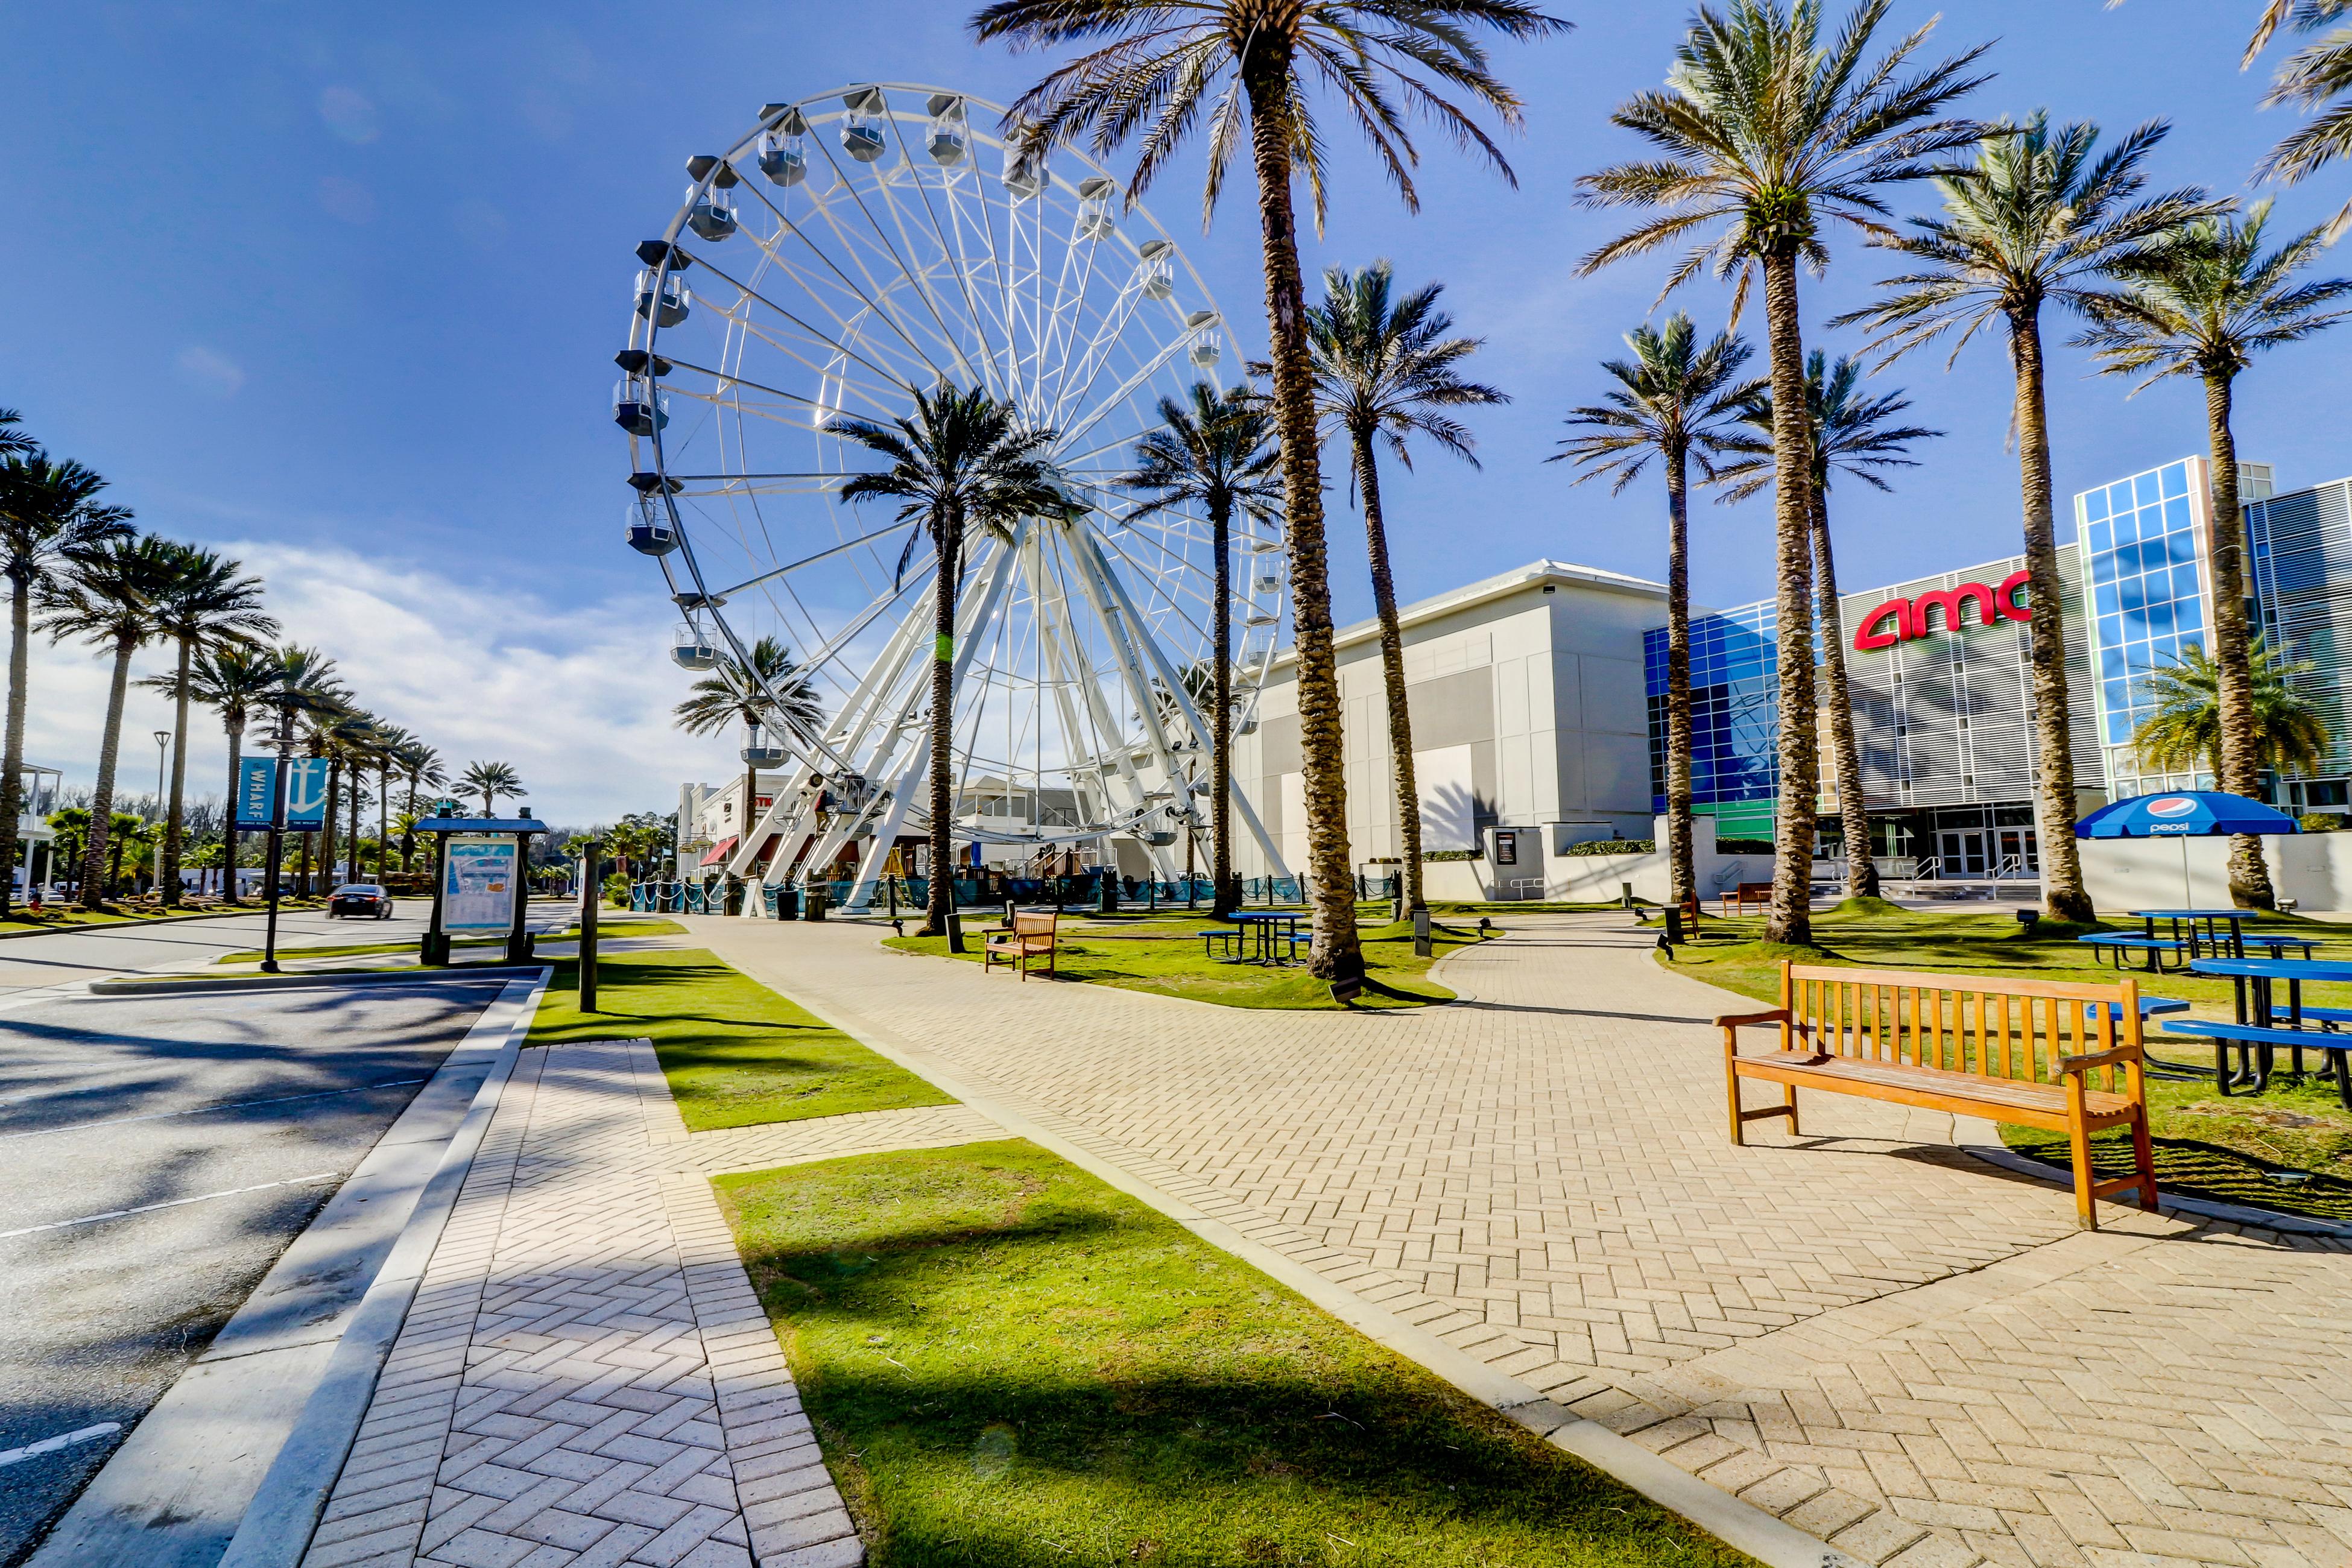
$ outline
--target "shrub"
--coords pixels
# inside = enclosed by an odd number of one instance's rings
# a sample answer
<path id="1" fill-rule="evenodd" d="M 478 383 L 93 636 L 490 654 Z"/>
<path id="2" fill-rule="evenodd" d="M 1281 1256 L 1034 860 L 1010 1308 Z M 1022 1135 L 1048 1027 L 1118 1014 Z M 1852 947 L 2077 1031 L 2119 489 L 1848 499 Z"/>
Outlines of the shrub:
<path id="1" fill-rule="evenodd" d="M 1653 839 L 1593 839 L 1571 845 L 1562 853 L 1569 857 L 1599 857 L 1645 854 L 1654 852 L 1658 847 Z"/>
<path id="2" fill-rule="evenodd" d="M 2343 817 L 2338 814 L 2313 812 L 2304 815 L 2298 820 L 2298 825 L 2305 833 L 2324 833 L 2340 831 L 2343 826 Z"/>

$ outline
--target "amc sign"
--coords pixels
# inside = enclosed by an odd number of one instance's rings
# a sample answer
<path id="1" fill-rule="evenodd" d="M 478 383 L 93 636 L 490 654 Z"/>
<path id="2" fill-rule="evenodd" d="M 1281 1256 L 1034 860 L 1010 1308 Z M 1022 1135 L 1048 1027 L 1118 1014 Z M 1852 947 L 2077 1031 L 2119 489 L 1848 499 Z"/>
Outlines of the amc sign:
<path id="1" fill-rule="evenodd" d="M 2018 598 L 2028 583 L 2028 573 L 2021 570 L 2007 577 L 1997 588 L 1974 582 L 1910 599 L 1894 598 L 1874 608 L 1860 623 L 1852 640 L 1855 649 L 1865 651 L 1891 647 L 1898 641 L 1924 637 L 1934 630 L 1933 613 L 1941 608 L 1945 630 L 1958 631 L 1964 624 L 1964 606 L 1973 605 L 1985 626 L 1996 626 L 2001 618 L 2021 623 L 2031 619 L 2031 609 Z"/>

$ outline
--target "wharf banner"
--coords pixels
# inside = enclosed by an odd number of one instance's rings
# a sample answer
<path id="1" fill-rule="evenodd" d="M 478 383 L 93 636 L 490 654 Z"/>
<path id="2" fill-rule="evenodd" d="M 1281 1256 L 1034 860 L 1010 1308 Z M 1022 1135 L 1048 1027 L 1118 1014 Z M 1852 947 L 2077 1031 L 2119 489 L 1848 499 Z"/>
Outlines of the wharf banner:
<path id="1" fill-rule="evenodd" d="M 445 931 L 504 931 L 511 930 L 517 881 L 517 843 L 513 838 L 477 835 L 451 835 L 448 840 L 442 893 L 442 925 Z"/>
<path id="2" fill-rule="evenodd" d="M 286 827 L 297 830 L 323 829 L 328 801 L 329 763 L 325 758 L 289 759 L 286 788 Z"/>
<path id="3" fill-rule="evenodd" d="M 271 826 L 275 809 L 276 759 L 265 756 L 239 758 L 238 783 L 233 826 L 238 829 L 266 829 Z"/>

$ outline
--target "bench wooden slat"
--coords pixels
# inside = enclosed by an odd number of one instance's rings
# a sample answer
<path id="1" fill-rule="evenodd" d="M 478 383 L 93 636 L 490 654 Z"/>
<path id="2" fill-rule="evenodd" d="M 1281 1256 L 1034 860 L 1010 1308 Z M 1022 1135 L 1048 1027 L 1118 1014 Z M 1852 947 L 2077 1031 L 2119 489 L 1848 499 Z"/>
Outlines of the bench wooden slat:
<path id="1" fill-rule="evenodd" d="M 1734 1143 L 1744 1142 L 1745 1122 L 1785 1116 L 1793 1134 L 1799 1127 L 1796 1090 L 1799 1086 L 2066 1132 L 2070 1137 L 2079 1223 L 2095 1229 L 2095 1197 L 2136 1186 L 2147 1209 L 2158 1204 L 2146 1106 L 2141 1016 L 2135 979 L 2109 985 L 2016 979 L 1990 987 L 1979 978 L 1782 963 L 1780 1010 L 1751 1018 L 1724 1017 L 1729 1131 Z M 2128 1180 L 2094 1183 L 2087 1142 L 2090 1132 L 2120 1125 L 2132 1131 L 2136 1172 Z M 1780 1049 L 1762 1056 L 1739 1056 L 1738 1028 L 1768 1024 L 1779 1027 Z M 1751 1110 L 1741 1107 L 1738 1085 L 1742 1078 L 1781 1084 L 1782 1104 Z"/>

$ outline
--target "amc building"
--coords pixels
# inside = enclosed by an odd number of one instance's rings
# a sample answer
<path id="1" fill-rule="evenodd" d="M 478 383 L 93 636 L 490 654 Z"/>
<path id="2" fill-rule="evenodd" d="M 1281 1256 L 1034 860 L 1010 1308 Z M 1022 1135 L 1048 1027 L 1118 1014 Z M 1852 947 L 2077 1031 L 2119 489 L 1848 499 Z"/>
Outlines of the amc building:
<path id="1" fill-rule="evenodd" d="M 1664 590 L 1659 584 L 1547 560 L 1402 607 L 1425 850 L 1480 860 L 1479 882 L 1506 897 L 1517 882 L 1543 886 L 1549 862 L 1588 838 L 1648 838 L 1664 805 Z M 1862 777 L 1838 780 L 1823 739 L 1822 853 L 1841 853 L 1840 790 L 1861 790 L 1873 822 L 1872 854 L 1895 862 L 1927 859 L 1944 878 L 2032 878 L 2039 874 L 2028 626 L 2034 615 L 2019 556 L 1844 596 L 1841 607 Z M 2075 496 L 2073 537 L 2059 548 L 2078 805 L 2211 781 L 2144 773 L 2128 742 L 2150 707 L 2146 677 L 2210 635 L 2211 531 L 2206 463 L 2192 457 Z M 2295 811 L 2344 811 L 2352 773 L 2352 479 L 2278 496 L 2267 466 L 2242 467 L 2254 619 L 2272 646 L 2315 668 L 2296 679 L 2334 736 L 2334 751 L 2312 774 L 2269 780 L 2275 803 Z M 1693 614 L 1694 802 L 1722 840 L 1770 838 L 1778 795 L 1777 623 L 1772 604 Z M 1399 852 L 1375 628 L 1368 622 L 1339 632 L 1352 855 L 1367 871 Z M 1288 652 L 1276 656 L 1253 723 L 1236 739 L 1236 773 L 1292 871 L 1307 858 L 1294 667 Z M 1235 853 L 1243 875 L 1265 875 L 1264 857 L 1244 835 Z"/>

